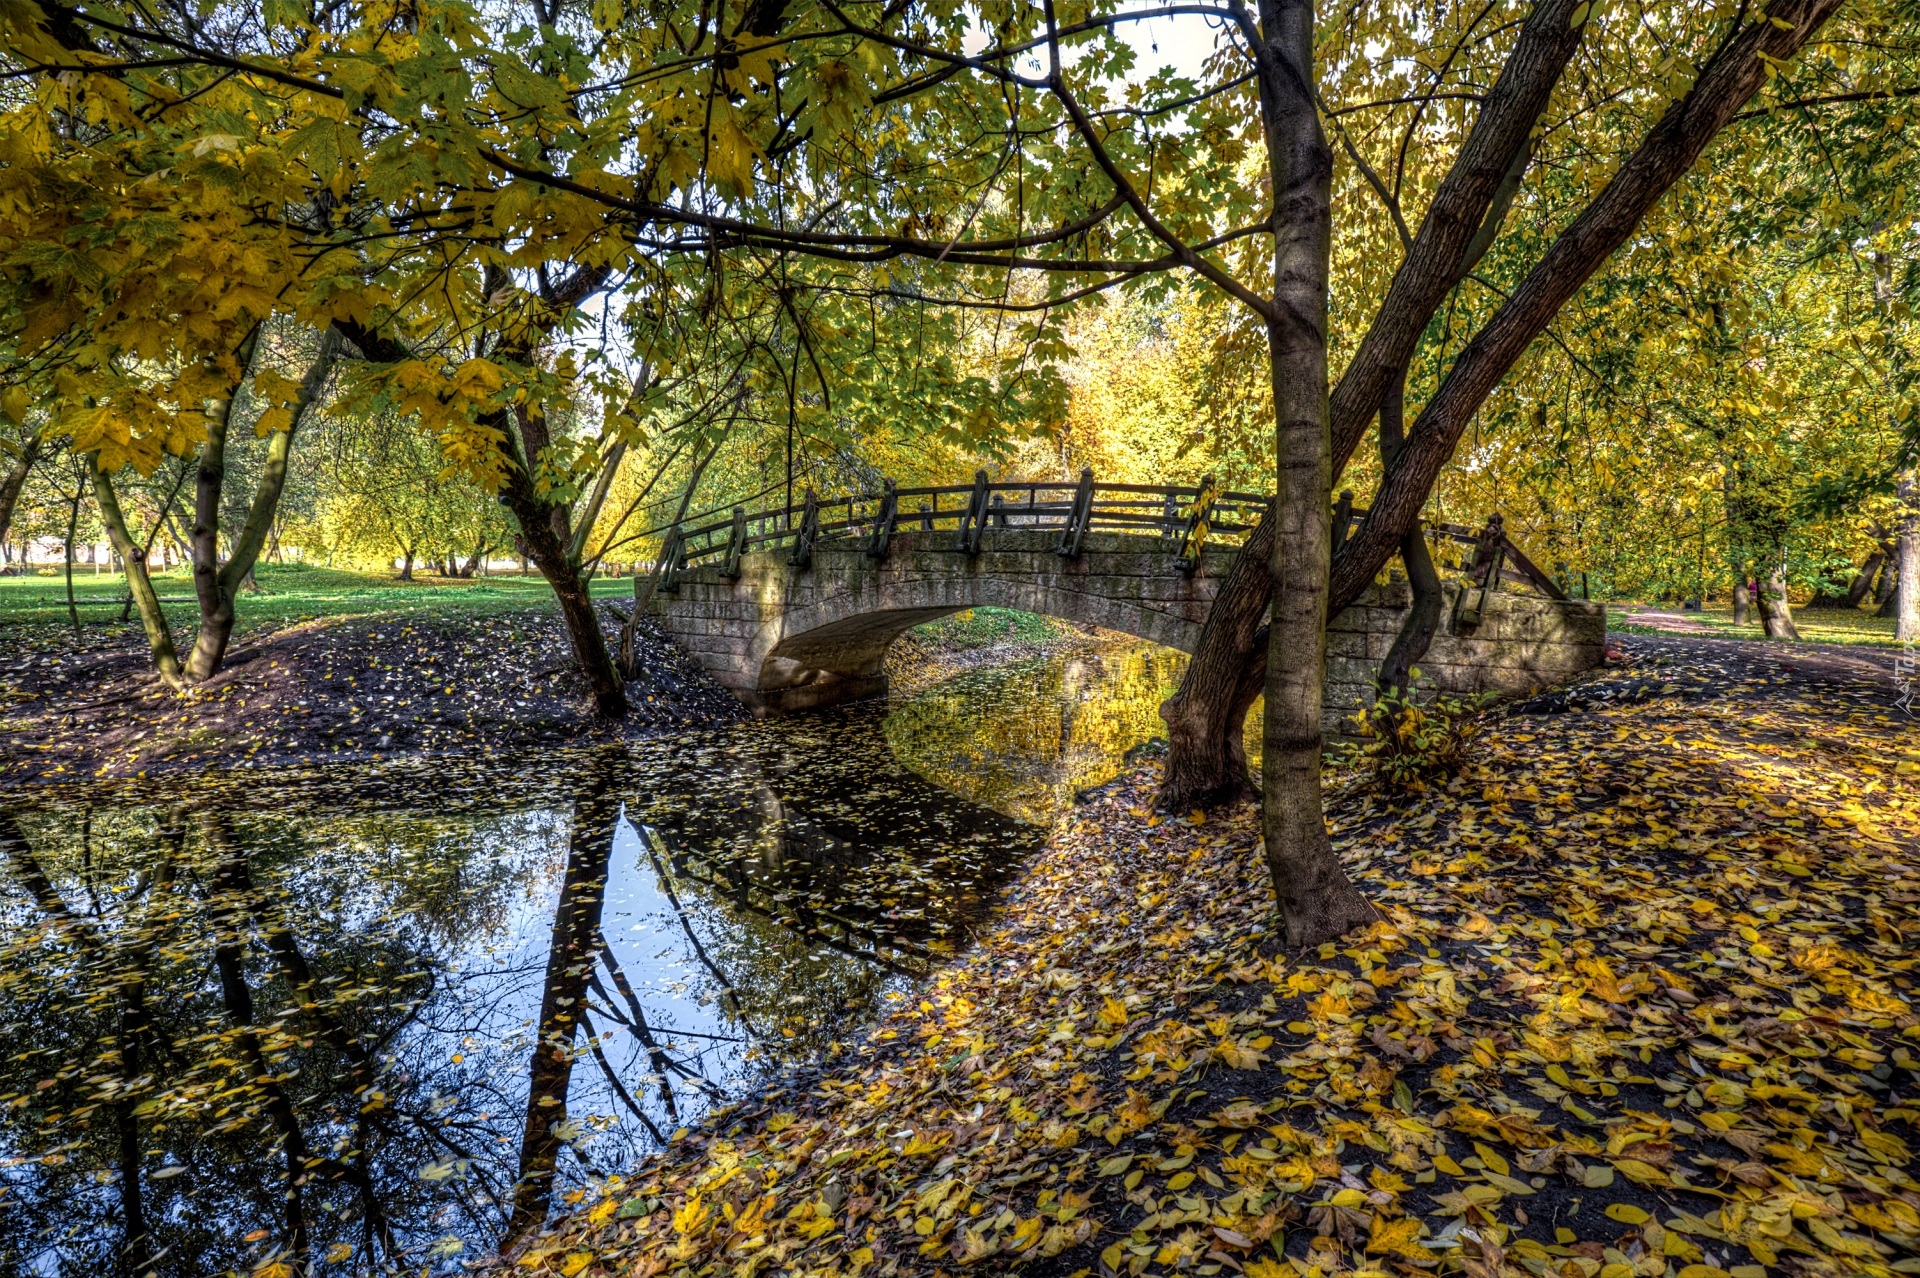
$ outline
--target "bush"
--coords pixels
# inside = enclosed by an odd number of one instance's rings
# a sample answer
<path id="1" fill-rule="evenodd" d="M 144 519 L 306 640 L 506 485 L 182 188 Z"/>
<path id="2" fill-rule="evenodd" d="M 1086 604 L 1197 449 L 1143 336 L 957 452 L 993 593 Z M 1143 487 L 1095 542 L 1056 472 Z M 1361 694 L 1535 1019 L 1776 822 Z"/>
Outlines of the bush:
<path id="1" fill-rule="evenodd" d="M 1490 693 L 1464 697 L 1440 693 L 1424 704 L 1397 689 L 1388 689 L 1360 716 L 1364 743 L 1360 754 L 1383 789 L 1410 793 L 1424 791 L 1429 783 L 1442 782 L 1458 775 L 1465 765 L 1470 743 L 1480 732 L 1482 712 L 1494 697 Z"/>

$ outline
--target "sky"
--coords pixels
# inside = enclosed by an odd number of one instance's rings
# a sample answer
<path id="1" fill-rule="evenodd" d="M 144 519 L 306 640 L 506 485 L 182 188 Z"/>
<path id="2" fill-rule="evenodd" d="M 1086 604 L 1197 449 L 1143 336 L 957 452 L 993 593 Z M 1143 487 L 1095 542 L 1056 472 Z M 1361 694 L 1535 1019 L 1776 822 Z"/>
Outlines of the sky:
<path id="1" fill-rule="evenodd" d="M 1216 30 L 1204 18 L 1189 15 L 1176 18 L 1156 18 L 1123 24 L 1120 28 L 1121 35 L 1134 49 L 1138 58 L 1135 74 L 1141 77 L 1168 65 L 1184 76 L 1199 80 L 1205 59 L 1213 52 Z"/>
<path id="2" fill-rule="evenodd" d="M 1137 61 L 1131 78 L 1144 79 L 1166 66 L 1194 80 L 1200 79 L 1205 60 L 1213 51 L 1217 27 L 1200 15 L 1184 15 L 1177 17 L 1162 17 L 1118 24 L 1121 38 L 1135 50 Z M 968 53 L 977 53 L 987 45 L 985 33 L 977 29 L 962 45 Z M 1032 75 L 1044 72 L 1043 62 L 1037 57 L 1024 70 Z M 1138 8 L 1155 8 L 1159 5 L 1142 5 Z"/>

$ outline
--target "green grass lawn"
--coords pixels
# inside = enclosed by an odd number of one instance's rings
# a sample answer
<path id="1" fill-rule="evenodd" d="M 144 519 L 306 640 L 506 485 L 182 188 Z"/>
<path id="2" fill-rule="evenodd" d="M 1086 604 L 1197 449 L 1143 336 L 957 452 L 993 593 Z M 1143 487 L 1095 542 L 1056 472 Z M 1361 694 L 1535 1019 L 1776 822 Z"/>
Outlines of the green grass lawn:
<path id="1" fill-rule="evenodd" d="M 1794 609 L 1794 621 L 1804 641 L 1832 644 L 1896 647 L 1894 619 L 1876 617 L 1868 610 Z M 1623 614 L 1629 610 L 1658 611 L 1701 623 L 1719 637 L 1764 640 L 1756 607 L 1753 620 L 1745 625 L 1734 625 L 1731 607 L 1711 607 L 1699 612 L 1683 612 L 1677 604 L 1667 605 L 1612 603 L 1608 605 L 1608 630 L 1624 633 L 1663 634 L 1674 631 L 1627 622 Z"/>
<path id="2" fill-rule="evenodd" d="M 323 617 L 346 617 L 458 610 L 478 614 L 550 605 L 553 593 L 539 576 L 497 576 L 467 580 L 423 577 L 413 582 L 395 581 L 391 574 L 298 565 L 261 564 L 255 572 L 261 592 L 240 594 L 236 635 Z M 66 625 L 69 621 L 63 575 L 0 578 L 0 626 Z M 121 574 L 94 575 L 90 567 L 76 566 L 73 585 L 83 627 L 94 634 L 120 623 L 119 600 L 127 593 Z M 154 576 L 155 589 L 165 601 L 165 610 L 176 629 L 198 625 L 191 576 L 183 569 Z M 632 578 L 596 578 L 591 589 L 596 597 L 631 598 Z"/>

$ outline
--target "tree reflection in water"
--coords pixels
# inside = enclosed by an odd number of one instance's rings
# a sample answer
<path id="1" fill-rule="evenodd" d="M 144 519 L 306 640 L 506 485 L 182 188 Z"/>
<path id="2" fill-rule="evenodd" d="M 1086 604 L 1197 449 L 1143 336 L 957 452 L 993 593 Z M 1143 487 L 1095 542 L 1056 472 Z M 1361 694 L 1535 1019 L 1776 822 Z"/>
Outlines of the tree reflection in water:
<path id="1" fill-rule="evenodd" d="M 823 1057 L 901 981 L 958 944 L 995 883 L 1037 840 L 1039 832 L 954 798 L 892 761 L 874 707 L 579 755 L 563 776 L 529 777 L 451 762 L 174 783 L 157 799 L 151 782 L 21 797 L 0 818 L 0 1274 L 195 1275 L 289 1267 L 344 1274 L 456 1263 L 544 1221 L 554 1196 L 589 1174 L 621 1170 L 662 1137 L 765 1069 Z"/>
<path id="2" fill-rule="evenodd" d="M 1157 711 L 1183 677 L 1188 657 L 1172 649 L 1135 641 L 976 671 L 945 681 L 887 718 L 886 731 L 891 751 L 909 767 L 971 801 L 1024 821 L 1043 822 L 1070 804 L 1075 793 L 1117 776 L 1127 750 L 1166 731 Z M 1247 744 L 1251 766 L 1259 768 L 1258 710 L 1250 715 Z"/>

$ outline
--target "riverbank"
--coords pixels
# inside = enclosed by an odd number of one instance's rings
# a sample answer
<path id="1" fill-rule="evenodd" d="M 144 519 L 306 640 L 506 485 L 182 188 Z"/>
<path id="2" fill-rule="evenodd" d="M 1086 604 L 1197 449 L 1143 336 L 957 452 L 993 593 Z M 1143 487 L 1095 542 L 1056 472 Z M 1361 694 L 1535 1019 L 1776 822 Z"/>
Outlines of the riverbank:
<path id="1" fill-rule="evenodd" d="M 45 621 L 13 623 L 14 660 L 0 669 L 0 785 L 69 781 L 77 777 L 157 776 L 226 768 L 263 768 L 600 743 L 716 726 L 743 718 L 743 707 L 688 655 L 644 624 L 638 638 L 643 675 L 628 684 L 630 714 L 615 726 L 597 720 L 557 615 L 548 601 L 417 607 L 437 588 L 398 589 L 409 605 L 397 612 L 260 619 L 236 639 L 217 677 L 183 694 L 169 689 L 153 675 L 138 625 L 72 629 Z M 888 661 L 896 693 L 910 696 L 959 671 L 1015 661 L 1099 642 L 1098 637 L 1043 618 L 984 609 L 903 635 Z M 602 620 L 612 646 L 624 614 L 603 603 Z"/>
<path id="2" fill-rule="evenodd" d="M 222 670 L 204 684 L 178 693 L 154 677 L 138 630 L 74 640 L 68 630 L 47 634 L 0 675 L 0 784 L 69 780 L 79 776 L 125 777 L 235 768 L 256 768 L 600 742 L 715 725 L 742 718 L 742 707 L 685 654 L 649 631 L 640 637 L 643 677 L 628 683 L 630 714 L 619 726 L 598 721 L 553 608 L 527 608 L 476 614 L 451 611 L 395 616 L 324 618 L 256 631 L 234 645 Z M 620 622 L 609 610 L 603 618 L 611 637 Z"/>
<path id="3" fill-rule="evenodd" d="M 1356 772 L 1333 778 L 1329 814 L 1337 847 L 1383 917 L 1368 933 L 1302 956 L 1278 952 L 1252 811 L 1195 824 L 1150 814 L 1151 763 L 1089 797 L 1022 873 L 978 949 L 939 973 L 821 1074 L 792 1080 L 685 1134 L 630 1176 L 608 1181 L 517 1258 L 517 1272 L 641 1275 L 721 1272 L 883 1274 L 1024 1270 L 1036 1274 L 1410 1274 L 1458 1264 L 1472 1278 L 1526 1272 L 1576 1278 L 1730 1278 L 1920 1272 L 1920 1186 L 1910 1173 L 1920 1102 L 1920 1025 L 1912 983 L 1920 930 L 1920 759 L 1895 678 L 1870 663 L 1797 661 L 1777 648 L 1626 637 L 1623 662 L 1489 726 L 1469 773 L 1443 788 L 1390 800 Z"/>

